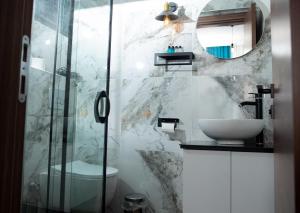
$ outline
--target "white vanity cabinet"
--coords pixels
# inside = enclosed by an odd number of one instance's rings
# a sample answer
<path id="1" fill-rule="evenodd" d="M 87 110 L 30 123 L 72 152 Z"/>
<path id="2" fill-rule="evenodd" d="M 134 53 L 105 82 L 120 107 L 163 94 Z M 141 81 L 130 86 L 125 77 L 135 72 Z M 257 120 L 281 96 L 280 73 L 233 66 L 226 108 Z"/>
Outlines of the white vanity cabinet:
<path id="1" fill-rule="evenodd" d="M 183 167 L 183 213 L 230 213 L 230 152 L 209 151 L 191 150 L 184 150 Z"/>
<path id="2" fill-rule="evenodd" d="M 274 206 L 274 164 L 273 153 L 258 153 L 236 152 L 231 152 L 231 205 L 232 213 L 275 213 Z"/>
<path id="3" fill-rule="evenodd" d="M 242 152 L 221 151 L 199 150 L 184 150 L 183 171 L 183 213 L 274 213 L 274 170 L 273 153 Z"/>

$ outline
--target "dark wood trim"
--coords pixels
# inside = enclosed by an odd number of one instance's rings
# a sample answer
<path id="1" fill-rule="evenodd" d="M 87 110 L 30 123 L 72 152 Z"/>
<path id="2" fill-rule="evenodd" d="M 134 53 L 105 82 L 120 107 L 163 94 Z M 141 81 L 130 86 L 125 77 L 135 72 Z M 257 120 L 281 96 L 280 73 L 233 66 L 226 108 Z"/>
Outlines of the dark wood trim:
<path id="1" fill-rule="evenodd" d="M 289 0 L 285 1 L 277 0 L 271 0 L 272 22 L 272 41 L 273 63 L 273 78 L 276 88 L 277 86 L 274 102 L 275 111 L 274 130 L 275 173 L 275 193 L 276 213 L 293 213 L 300 212 L 300 203 L 299 199 L 300 193 L 300 164 L 299 160 L 300 154 L 300 87 L 299 83 L 300 81 L 300 48 L 299 50 L 300 42 L 300 4 L 299 0 Z"/>
<path id="2" fill-rule="evenodd" d="M 250 6 L 248 13 L 247 14 L 247 18 L 250 19 L 251 25 L 251 31 L 252 48 L 254 48 L 255 47 L 257 42 L 258 42 L 256 36 L 256 27 L 257 23 L 256 16 L 256 6 L 255 4 L 251 4 L 251 8 Z"/>
<path id="3" fill-rule="evenodd" d="M 199 16 L 197 22 L 197 28 L 209 27 L 222 26 L 228 26 L 240 24 L 243 24 L 248 20 L 250 16 L 252 20 L 253 15 L 256 16 L 256 5 L 257 4 L 253 3 L 250 8 L 249 7 L 246 11 L 238 12 L 233 12 L 233 10 L 229 10 L 232 12 L 221 14 L 215 15 Z"/>
<path id="4" fill-rule="evenodd" d="M 246 18 L 247 12 L 242 12 L 238 13 L 235 13 L 219 15 L 205 16 L 200 16 L 198 19 L 197 24 L 197 28 L 209 27 L 218 26 L 227 26 L 239 24 L 243 24 L 245 22 Z"/>
<path id="5" fill-rule="evenodd" d="M 293 87 L 293 96 L 294 104 L 293 102 L 294 116 L 294 155 L 295 187 L 295 204 L 296 212 L 300 212 L 300 48 L 300 21 L 299 23 L 300 17 L 300 0 L 292 0 L 290 8 L 291 20 L 291 25 L 292 29 L 291 33 L 292 41 L 292 67 L 293 73 L 292 71 Z"/>
<path id="6" fill-rule="evenodd" d="M 0 4 L 0 91 L 0 95 L 1 99 L 0 110 L 1 119 L 0 126 L 1 131 L 0 158 L 0 212 L 15 213 L 20 212 L 21 189 L 22 179 L 23 146 L 24 138 L 25 112 L 25 104 L 20 104 L 17 99 L 18 95 L 19 72 L 21 43 L 22 35 L 25 34 L 30 35 L 31 23 L 32 16 L 33 0 L 2 0 Z"/>

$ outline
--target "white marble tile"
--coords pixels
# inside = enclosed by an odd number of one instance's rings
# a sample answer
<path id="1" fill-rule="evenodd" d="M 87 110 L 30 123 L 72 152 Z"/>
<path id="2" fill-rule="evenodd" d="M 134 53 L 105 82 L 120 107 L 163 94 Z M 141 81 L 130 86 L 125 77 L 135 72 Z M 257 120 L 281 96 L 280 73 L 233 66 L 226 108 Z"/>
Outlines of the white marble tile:
<path id="1" fill-rule="evenodd" d="M 191 138 L 191 116 L 192 102 L 190 94 L 191 93 L 192 77 L 183 78 L 159 77 L 154 78 L 143 78 L 123 79 L 122 96 L 122 129 L 121 140 L 120 163 L 120 177 L 124 182 L 129 184 L 133 191 L 147 193 L 148 197 L 156 210 L 160 212 L 180 212 L 182 208 L 181 205 L 181 179 L 180 172 L 170 181 L 166 181 L 164 174 L 159 173 L 160 169 L 167 170 L 172 168 L 171 164 L 165 163 L 160 166 L 153 161 L 153 165 L 150 160 L 154 155 L 153 159 L 163 163 L 164 156 L 177 156 L 176 159 L 182 162 L 182 152 L 179 148 L 179 142 L 185 142 Z M 181 121 L 181 123 L 176 131 L 180 131 L 180 137 L 174 138 L 170 135 L 161 131 L 157 126 L 157 119 L 159 116 L 164 117 L 178 117 Z M 146 179 L 138 174 L 140 169 L 143 173 L 147 172 L 148 175 Z M 182 171 L 182 165 L 178 164 L 175 169 Z M 134 185 L 138 182 L 143 184 L 142 186 Z M 151 170 L 143 169 L 145 165 Z M 175 199 L 169 199 L 171 195 Z M 125 159 L 130 159 L 130 161 L 125 161 Z"/>
<path id="2" fill-rule="evenodd" d="M 202 141 L 206 142 L 210 140 L 201 131 L 197 124 L 199 118 L 240 118 L 244 116 L 238 106 L 239 102 L 249 98 L 247 93 L 255 90 L 255 84 L 267 85 L 272 82 L 272 66 L 270 28 L 268 19 L 265 35 L 254 51 L 241 58 L 229 61 L 216 59 L 204 52 L 195 36 L 195 23 L 187 24 L 181 34 L 172 34 L 172 28 L 163 28 L 162 23 L 153 19 L 162 10 L 162 2 L 158 0 L 147 0 L 115 5 L 114 12 L 111 69 L 110 96 L 112 109 L 109 120 L 108 157 L 108 165 L 119 168 L 119 186 L 116 198 L 118 205 L 112 212 L 122 212 L 120 205 L 125 194 L 129 192 L 143 192 L 149 200 L 153 212 L 167 213 L 182 212 L 181 190 L 182 151 L 179 147 L 180 142 Z M 104 126 L 94 122 L 93 106 L 96 93 L 106 88 L 107 56 L 107 26 L 105 21 L 108 17 L 108 7 L 101 7 L 76 11 L 73 45 L 72 70 L 80 75 L 80 79 L 74 82 L 73 99 L 74 108 L 70 121 L 76 117 L 75 138 L 69 148 L 69 159 L 80 159 L 93 163 L 102 162 Z M 27 133 L 28 140 L 25 150 L 27 172 L 25 176 L 26 183 L 35 179 L 37 174 L 44 169 L 49 140 L 49 119 L 36 116 L 49 116 L 48 98 L 52 77 L 38 72 L 32 76 L 31 92 L 32 106 L 29 107 L 30 117 L 27 122 L 31 123 Z M 154 53 L 165 51 L 171 41 L 176 45 L 183 45 L 186 51 L 195 51 L 196 57 L 193 66 L 170 67 L 167 73 L 163 67 L 154 67 Z M 44 58 L 47 72 L 53 72 L 53 46 L 47 53 L 44 43 L 49 38 L 51 43 L 54 35 L 52 31 L 37 23 L 35 29 L 33 56 Z M 164 133 L 157 126 L 157 119 L 159 117 L 178 117 L 181 121 L 176 136 Z M 186 13 L 195 20 L 209 0 L 181 0 L 176 3 L 186 6 Z M 58 67 L 65 66 L 66 37 L 59 37 L 59 48 Z M 54 141 L 61 141 L 62 133 L 62 119 L 57 119 L 55 124 L 58 128 L 54 132 Z M 61 150 L 59 143 L 54 143 L 52 148 L 56 151 L 53 159 L 54 163 L 58 163 Z M 266 119 L 267 140 L 272 141 L 272 120 Z M 56 88 L 64 89 L 64 82 L 63 78 L 57 83 Z M 265 114 L 272 101 L 267 97 L 264 110 Z M 63 115 L 57 109 L 55 115 Z"/>
<path id="3" fill-rule="evenodd" d="M 130 80 L 126 79 L 123 80 L 122 99 L 122 132 L 136 128 L 146 128 L 145 131 L 153 131 L 165 135 L 157 125 L 157 117 L 170 117 L 179 118 L 181 121 L 178 129 L 184 136 L 182 143 L 190 139 L 191 120 L 191 96 L 189 96 L 191 89 L 191 77 L 183 78 L 155 77 L 157 78 L 134 79 Z M 137 80 L 141 81 L 137 85 Z"/>
<path id="4" fill-rule="evenodd" d="M 244 116 L 237 103 L 233 101 L 227 93 L 223 86 L 217 81 L 215 79 L 208 76 L 201 76 L 197 77 L 193 77 L 192 82 L 192 92 L 191 96 L 193 97 L 192 112 L 192 138 L 190 144 L 196 141 L 200 141 L 204 143 L 207 141 L 212 141 L 212 139 L 208 138 L 201 130 L 198 124 L 199 119 L 218 119 L 225 118 L 223 119 L 236 118 L 243 118 Z"/>
<path id="5" fill-rule="evenodd" d="M 26 115 L 29 116 L 50 116 L 51 110 L 51 102 L 52 92 L 50 89 L 52 85 L 53 77 L 54 76 L 50 73 L 32 68 L 30 68 L 29 81 L 28 80 L 29 85 L 28 90 L 29 91 L 27 99 L 26 110 Z"/>
<path id="6" fill-rule="evenodd" d="M 164 47 L 170 41 L 171 35 L 170 29 L 163 29 L 155 28 L 152 20 L 145 21 L 150 13 L 152 17 L 154 12 L 149 12 L 139 20 L 132 19 L 133 16 L 142 13 L 141 11 L 131 11 L 127 18 L 132 20 L 131 25 L 125 26 L 125 31 L 123 37 L 124 47 L 123 52 L 122 71 L 122 126 L 120 159 L 122 170 L 119 178 L 125 177 L 123 181 L 131 185 L 131 190 L 142 191 L 135 183 L 135 177 L 140 177 L 137 171 L 142 169 L 139 156 L 136 152 L 145 153 L 157 150 L 163 153 L 172 152 L 180 155 L 181 151 L 177 144 L 171 143 L 168 136 L 155 127 L 156 116 L 161 115 L 167 116 L 180 115 L 186 126 L 190 141 L 199 140 L 206 144 L 213 140 L 204 135 L 197 124 L 199 118 L 241 118 L 245 116 L 238 106 L 239 102 L 246 98 L 248 93 L 255 89 L 255 84 L 262 84 L 266 85 L 272 80 L 271 67 L 270 32 L 268 30 L 256 49 L 245 57 L 230 61 L 222 61 L 214 58 L 202 51 L 194 35 L 193 29 L 189 29 L 187 33 L 192 41 L 192 48 L 196 55 L 195 65 L 186 72 L 180 72 L 175 68 L 173 72 L 166 72 L 162 69 L 156 69 L 152 67 L 152 56 L 155 51 L 162 51 Z M 195 19 L 198 15 L 208 1 L 197 2 L 193 1 L 184 2 L 187 6 L 187 10 Z M 166 210 L 164 205 L 149 194 L 157 212 L 174 212 L 171 206 Z M 125 158 L 132 159 L 133 164 L 121 161 Z M 135 27 L 145 25 L 149 26 L 141 31 Z M 159 196 L 160 191 L 153 191 L 153 195 Z M 150 168 L 149 175 L 154 174 Z M 140 62 L 134 65 L 135 60 Z M 153 177 L 159 181 L 158 176 Z M 160 182 L 162 189 L 164 184 Z M 178 195 L 182 194 L 179 189 Z M 162 195 L 167 192 L 161 191 Z M 188 37 L 183 35 L 183 39 Z M 189 41 L 185 39 L 184 43 Z"/>
<path id="7" fill-rule="evenodd" d="M 31 34 L 31 56 L 44 59 L 45 67 L 45 71 L 52 73 L 53 73 L 54 69 L 55 50 L 56 46 L 55 42 L 56 38 L 56 32 L 48 27 L 35 20 L 33 20 Z"/>

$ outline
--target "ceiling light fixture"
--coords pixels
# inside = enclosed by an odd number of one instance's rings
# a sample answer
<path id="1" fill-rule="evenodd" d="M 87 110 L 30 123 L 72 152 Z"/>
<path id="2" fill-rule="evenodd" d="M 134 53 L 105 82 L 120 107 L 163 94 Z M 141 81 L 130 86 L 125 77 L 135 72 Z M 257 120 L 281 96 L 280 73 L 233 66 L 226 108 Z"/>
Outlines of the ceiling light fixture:
<path id="1" fill-rule="evenodd" d="M 171 21 L 177 20 L 178 18 L 178 16 L 173 13 L 177 10 L 178 6 L 176 3 L 172 2 L 166 2 L 164 5 L 164 10 L 159 15 L 154 18 L 159 21 L 163 21 L 165 26 L 169 25 Z"/>
<path id="2" fill-rule="evenodd" d="M 175 22 L 175 23 L 179 22 L 184 23 L 191 23 L 195 21 L 193 20 L 189 17 L 186 15 L 185 11 L 186 9 L 182 6 L 180 6 L 178 10 L 178 18 Z"/>
<path id="3" fill-rule="evenodd" d="M 191 23 L 195 21 L 193 20 L 185 14 L 185 8 L 182 6 L 180 6 L 178 10 L 178 19 L 174 21 L 173 20 L 174 28 L 175 32 L 178 33 L 182 32 L 184 29 L 184 24 L 187 23 Z"/>

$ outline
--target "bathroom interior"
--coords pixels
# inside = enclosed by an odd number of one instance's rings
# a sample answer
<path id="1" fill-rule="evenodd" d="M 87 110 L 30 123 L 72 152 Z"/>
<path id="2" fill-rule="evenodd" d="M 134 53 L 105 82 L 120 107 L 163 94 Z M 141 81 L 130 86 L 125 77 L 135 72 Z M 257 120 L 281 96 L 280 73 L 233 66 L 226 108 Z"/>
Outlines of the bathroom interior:
<path id="1" fill-rule="evenodd" d="M 59 1 L 35 0 L 30 45 L 30 60 L 27 101 L 23 172 L 22 203 L 22 213 L 47 212 L 98 212 L 115 213 L 128 212 L 171 213 L 274 213 L 273 105 L 272 56 L 271 41 L 270 0 L 175 0 L 171 2 L 160 0 L 63 0 Z"/>

